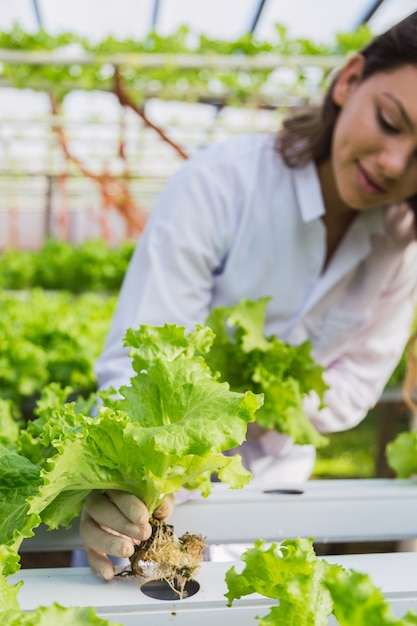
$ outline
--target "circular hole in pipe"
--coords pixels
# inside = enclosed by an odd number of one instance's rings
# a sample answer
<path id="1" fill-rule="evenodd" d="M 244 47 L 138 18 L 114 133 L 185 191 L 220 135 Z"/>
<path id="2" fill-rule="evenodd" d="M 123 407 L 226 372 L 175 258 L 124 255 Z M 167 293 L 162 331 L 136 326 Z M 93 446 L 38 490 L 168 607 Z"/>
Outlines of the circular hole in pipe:
<path id="1" fill-rule="evenodd" d="M 304 492 L 302 490 L 294 489 L 287 489 L 275 488 L 277 489 L 273 489 L 263 490 L 263 493 L 271 494 L 286 495 L 302 495 Z"/>
<path id="2" fill-rule="evenodd" d="M 199 583 L 193 579 L 186 582 L 182 596 L 179 595 L 179 589 L 177 593 L 165 580 L 152 580 L 146 582 L 141 585 L 141 590 L 144 594 L 157 600 L 176 601 L 190 597 L 194 595 L 199 591 L 200 587 Z"/>

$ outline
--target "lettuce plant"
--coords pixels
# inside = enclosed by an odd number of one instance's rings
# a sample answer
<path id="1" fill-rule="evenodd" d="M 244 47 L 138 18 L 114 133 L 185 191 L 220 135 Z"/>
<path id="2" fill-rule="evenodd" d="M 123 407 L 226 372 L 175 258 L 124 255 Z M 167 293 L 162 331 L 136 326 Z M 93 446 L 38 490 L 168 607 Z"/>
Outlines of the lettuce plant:
<path id="1" fill-rule="evenodd" d="M 303 406 L 303 398 L 311 392 L 315 392 L 323 403 L 323 396 L 327 386 L 322 378 L 323 368 L 313 358 L 311 352 L 311 342 L 306 341 L 298 345 L 289 345 L 273 335 L 268 337 L 264 336 L 265 313 L 270 297 L 264 297 L 257 301 L 243 300 L 233 307 L 218 307 L 212 310 L 205 323 L 215 331 L 215 337 L 212 348 L 205 356 L 207 362 L 213 372 L 219 372 L 221 380 L 228 382 L 233 391 L 245 391 L 249 389 L 255 392 L 264 394 L 264 403 L 256 415 L 257 422 L 266 429 L 274 429 L 290 436 L 297 444 L 312 444 L 316 447 L 326 445 L 329 441 L 316 430 L 306 415 Z"/>
<path id="2" fill-rule="evenodd" d="M 346 569 L 337 564 L 330 564 L 326 561 L 317 557 L 313 547 L 313 539 L 301 538 L 294 540 L 285 540 L 279 544 L 273 543 L 266 550 L 264 540 L 257 540 L 253 546 L 242 555 L 245 566 L 242 572 L 238 574 L 234 566 L 227 571 L 226 576 L 228 606 L 245 595 L 258 593 L 278 602 L 266 616 L 259 619 L 259 626 L 327 626 L 329 617 L 332 613 L 341 626 L 408 626 L 417 625 L 417 615 L 410 610 L 400 621 L 395 618 L 387 601 L 380 590 L 372 581 L 369 575 Z"/>
<path id="3" fill-rule="evenodd" d="M 249 392 L 241 393 L 230 391 L 229 384 L 218 382 L 201 355 L 210 350 L 214 332 L 209 327 L 198 327 L 186 337 L 184 328 L 166 324 L 162 327 L 142 326 L 137 330 L 129 329 L 126 335 L 126 344 L 130 346 L 133 366 L 135 372 L 130 385 L 102 394 L 103 404 L 95 417 L 83 414 L 76 404 L 63 402 L 66 392 L 55 385 L 48 389 L 38 407 L 38 418 L 22 431 L 14 447 L 0 447 L 0 543 L 18 547 L 23 538 L 31 536 L 34 528 L 43 522 L 51 529 L 68 525 L 80 512 L 85 498 L 91 490 L 121 489 L 143 499 L 151 514 L 164 498 L 182 488 L 199 491 L 206 497 L 210 492 L 213 471 L 233 488 L 240 488 L 249 482 L 251 475 L 243 467 L 239 456 L 227 457 L 222 452 L 241 444 L 245 437 L 247 424 L 255 419 L 255 413 L 262 403 L 262 397 Z"/>

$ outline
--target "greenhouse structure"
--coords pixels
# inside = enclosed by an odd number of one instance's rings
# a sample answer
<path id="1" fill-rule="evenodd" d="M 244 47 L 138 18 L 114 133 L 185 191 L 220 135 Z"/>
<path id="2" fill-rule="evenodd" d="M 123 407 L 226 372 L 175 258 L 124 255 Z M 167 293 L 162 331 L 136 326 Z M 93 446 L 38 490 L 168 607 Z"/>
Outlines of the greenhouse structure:
<path id="1" fill-rule="evenodd" d="M 417 4 L 409 0 L 209 0 L 71 0 L 15 0 L 0 6 L 0 584 L 1 625 L 194 626 L 252 626 L 410 626 L 417 623 L 417 256 Z"/>

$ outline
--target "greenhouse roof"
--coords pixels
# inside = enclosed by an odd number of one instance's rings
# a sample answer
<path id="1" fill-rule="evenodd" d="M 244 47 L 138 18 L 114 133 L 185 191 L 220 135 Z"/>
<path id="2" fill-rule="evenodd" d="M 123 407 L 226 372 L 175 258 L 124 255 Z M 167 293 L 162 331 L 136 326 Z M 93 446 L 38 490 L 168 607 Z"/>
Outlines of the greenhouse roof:
<path id="1" fill-rule="evenodd" d="M 374 34 L 380 32 L 416 9 L 415 0 L 75 0 L 4 0 L 0 4 L 0 88 L 0 219 L 0 249 L 11 246 L 36 247 L 46 232 L 80 241 L 93 231 L 113 240 L 125 237 L 126 225 L 122 214 L 133 198 L 142 213 L 151 210 L 166 180 L 187 157 L 208 144 L 241 133 L 270 132 L 278 128 L 287 109 L 320 98 L 327 79 L 341 61 L 341 55 L 358 48 L 363 37 L 371 36 L 367 30 L 351 34 L 361 24 L 367 23 Z M 104 179 L 113 184 L 113 207 L 107 220 L 102 219 Z M 126 172 L 130 182 L 129 195 L 119 193 L 118 180 L 125 181 Z M 17 207 L 25 227 L 19 227 Z M 27 216 L 35 215 L 34 226 Z M 122 209 L 115 206 L 123 198 Z M 345 46 L 334 45 L 344 39 Z"/>
<path id="2" fill-rule="evenodd" d="M 181 25 L 188 25 L 191 31 L 222 39 L 233 39 L 246 32 L 253 32 L 261 39 L 269 39 L 274 33 L 274 25 L 278 23 L 288 28 L 291 35 L 324 42 L 334 37 L 335 33 L 353 30 L 361 23 L 367 22 L 375 32 L 381 31 L 417 8 L 414 0 L 295 0 L 289 2 L 282 0 L 212 0 L 204 2 L 195 0 L 84 0 L 14 0 L 8 3 L 2 2 L 0 12 L 0 30 L 9 31 L 15 22 L 27 31 L 36 31 L 41 27 L 52 34 L 68 31 L 75 32 L 94 40 L 99 40 L 111 35 L 117 38 L 143 38 L 153 27 L 162 34 L 172 33 Z"/>

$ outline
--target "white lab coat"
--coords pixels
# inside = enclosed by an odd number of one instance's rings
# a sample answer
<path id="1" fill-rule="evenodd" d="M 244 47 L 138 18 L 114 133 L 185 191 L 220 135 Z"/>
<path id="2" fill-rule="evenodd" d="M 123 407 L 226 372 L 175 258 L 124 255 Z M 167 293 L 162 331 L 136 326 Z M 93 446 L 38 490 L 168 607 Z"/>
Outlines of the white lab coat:
<path id="1" fill-rule="evenodd" d="M 127 350 L 121 346 L 126 328 L 147 324 L 177 323 L 192 329 L 196 323 L 203 323 L 210 309 L 219 305 L 233 306 L 242 298 L 257 299 L 263 296 L 273 296 L 267 308 L 265 331 L 294 344 L 309 338 L 313 342 L 315 359 L 326 367 L 325 378 L 330 387 L 325 396 L 326 409 L 319 411 L 317 397 L 308 397 L 304 406 L 313 424 L 323 433 L 351 428 L 361 421 L 376 402 L 404 350 L 415 310 L 417 277 L 417 243 L 410 241 L 409 217 L 396 208 L 363 211 L 357 217 L 325 271 L 323 267 L 326 252 L 325 229 L 321 218 L 325 212 L 317 171 L 313 163 L 298 169 L 287 168 L 275 148 L 275 136 L 264 134 L 237 137 L 208 148 L 189 159 L 169 181 L 150 217 L 127 272 L 105 348 L 96 365 L 99 387 L 127 385 L 132 372 Z M 246 442 L 238 449 L 255 479 L 273 483 L 308 479 L 314 464 L 314 451 L 311 446 L 295 446 L 285 435 L 269 432 L 256 442 Z"/>

